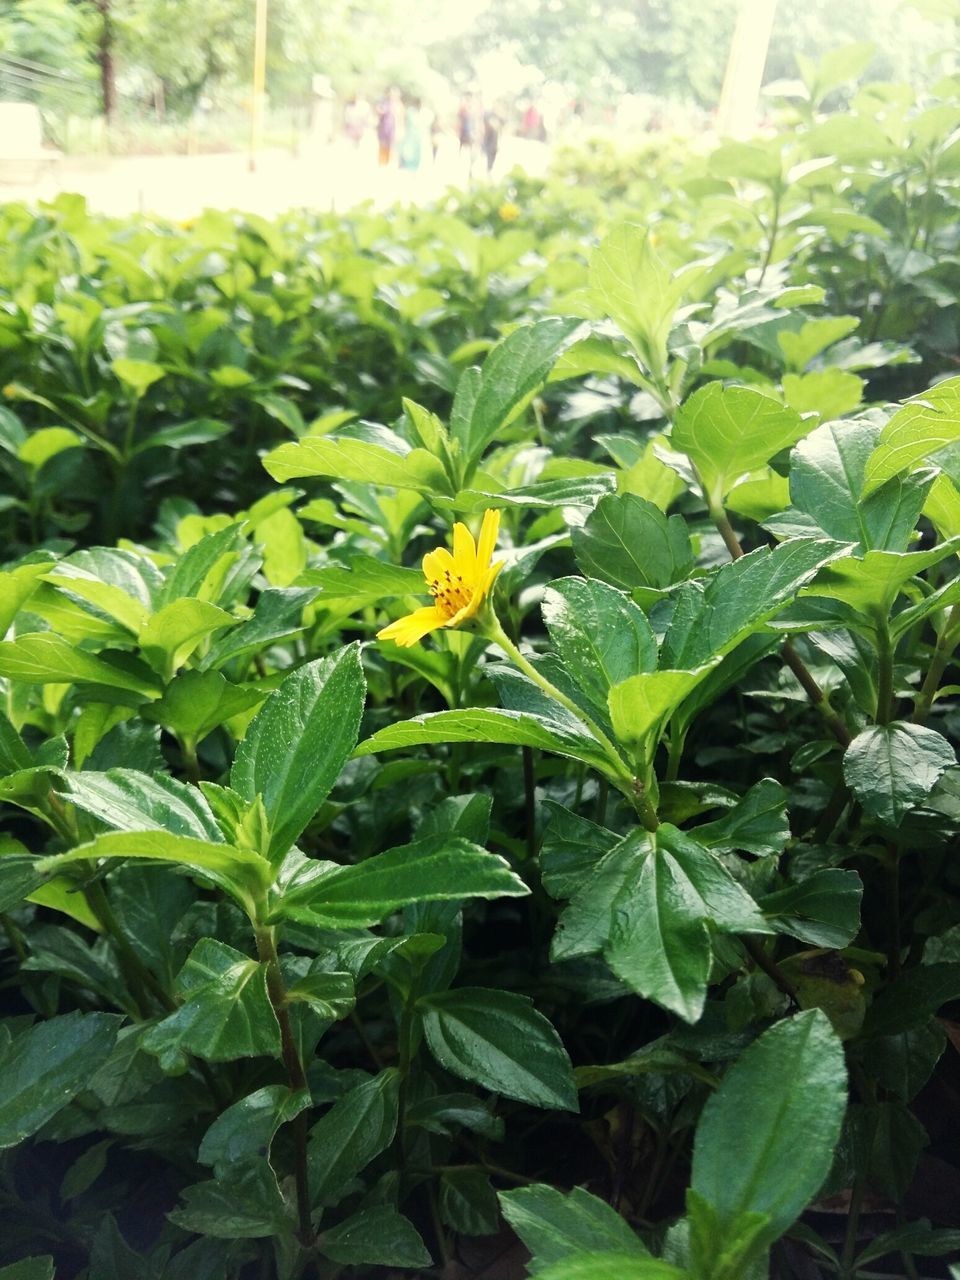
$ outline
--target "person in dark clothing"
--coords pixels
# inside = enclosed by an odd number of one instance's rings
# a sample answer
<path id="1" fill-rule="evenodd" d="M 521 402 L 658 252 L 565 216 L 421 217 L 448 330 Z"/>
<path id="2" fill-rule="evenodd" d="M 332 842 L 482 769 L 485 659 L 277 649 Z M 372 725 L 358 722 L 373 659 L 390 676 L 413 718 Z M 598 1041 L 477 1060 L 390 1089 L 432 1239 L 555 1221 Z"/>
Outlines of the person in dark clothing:
<path id="1" fill-rule="evenodd" d="M 483 125 L 483 150 L 486 158 L 488 174 L 492 171 L 498 151 L 501 127 L 502 123 L 494 111 L 487 111 L 484 116 Z"/>

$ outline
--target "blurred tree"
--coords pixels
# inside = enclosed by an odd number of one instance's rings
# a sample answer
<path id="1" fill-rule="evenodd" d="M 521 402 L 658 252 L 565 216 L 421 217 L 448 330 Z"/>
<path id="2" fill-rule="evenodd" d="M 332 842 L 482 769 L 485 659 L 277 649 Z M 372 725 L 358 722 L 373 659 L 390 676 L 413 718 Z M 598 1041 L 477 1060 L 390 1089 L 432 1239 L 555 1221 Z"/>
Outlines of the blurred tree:
<path id="1" fill-rule="evenodd" d="M 97 69 L 95 64 L 96 18 L 88 6 L 68 0 L 0 0 L 0 97 L 36 102 L 46 113 L 82 113 L 95 108 Z"/>
<path id="2" fill-rule="evenodd" d="M 467 31 L 437 43 L 430 51 L 434 65 L 462 83 L 469 79 L 474 60 L 490 48 L 505 46 L 581 96 L 600 104 L 624 93 L 644 93 L 713 107 L 717 102 L 736 15 L 733 0 L 492 0 Z M 832 0 L 779 0 L 765 78 L 797 77 L 796 52 L 817 59 L 832 47 L 871 38 L 880 50 L 871 72 L 882 77 L 910 78 L 923 58 L 936 49 L 935 29 L 912 13 L 912 22 L 905 17 L 905 0 L 848 0 L 840 7 Z M 930 17 L 941 17 L 957 9 L 958 0 L 911 0 Z"/>

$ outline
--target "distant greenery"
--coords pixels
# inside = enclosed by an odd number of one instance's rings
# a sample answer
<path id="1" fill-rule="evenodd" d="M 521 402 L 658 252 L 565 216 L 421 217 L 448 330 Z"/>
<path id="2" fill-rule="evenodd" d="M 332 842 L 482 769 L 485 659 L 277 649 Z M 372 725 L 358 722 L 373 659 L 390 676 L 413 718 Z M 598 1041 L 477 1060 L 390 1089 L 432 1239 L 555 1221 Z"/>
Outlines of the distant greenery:
<path id="1" fill-rule="evenodd" d="M 413 18 L 402 0 L 271 0 L 268 48 L 268 92 L 275 107 L 309 106 L 313 74 L 326 74 L 338 92 L 377 93 L 387 82 L 427 96 L 442 76 L 455 88 L 475 86 L 479 59 L 493 52 L 510 54 L 593 105 L 613 104 L 625 92 L 713 107 L 718 99 L 738 7 L 729 0 L 494 0 L 465 28 L 450 35 L 450 6 L 441 0 L 423 0 Z M 190 116 L 203 95 L 213 95 L 224 105 L 240 105 L 249 94 L 255 5 L 244 0 L 0 0 L 0 97 L 27 96 L 54 113 L 87 113 L 109 104 L 108 115 Z M 844 40 L 869 40 L 877 46 L 870 77 L 911 79 L 952 41 L 943 24 L 960 13 L 958 0 L 853 0 L 840 7 L 827 0 L 780 0 L 767 67 L 767 81 L 796 76 L 796 56 L 815 58 Z M 23 59 L 41 65 L 39 73 L 22 64 Z M 43 74 L 42 67 L 53 67 L 60 75 Z"/>

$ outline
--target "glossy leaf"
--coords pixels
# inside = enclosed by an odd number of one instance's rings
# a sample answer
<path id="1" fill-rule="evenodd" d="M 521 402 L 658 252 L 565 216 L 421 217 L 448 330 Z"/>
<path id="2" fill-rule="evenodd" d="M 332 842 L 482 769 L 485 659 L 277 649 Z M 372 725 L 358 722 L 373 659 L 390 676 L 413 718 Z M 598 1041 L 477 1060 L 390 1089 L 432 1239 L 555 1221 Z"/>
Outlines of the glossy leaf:
<path id="1" fill-rule="evenodd" d="M 775 454 L 792 445 L 806 434 L 810 425 L 796 411 L 785 406 L 774 398 L 749 387 L 725 385 L 721 382 L 711 382 L 691 396 L 679 410 L 670 439 L 671 446 L 689 456 L 702 480 L 709 503 L 718 507 L 738 479 L 766 464 Z"/>
<path id="2" fill-rule="evenodd" d="M 327 796 L 355 744 L 364 701 L 365 685 L 356 646 L 351 646 L 330 657 L 306 664 L 288 675 L 254 718 L 237 752 L 230 776 L 231 786 L 250 803 L 261 795 L 270 827 L 269 844 L 261 851 L 272 860 L 283 856 L 300 835 Z"/>
<path id="3" fill-rule="evenodd" d="M 579 1186 L 565 1193 L 545 1184 L 535 1184 L 520 1189 L 500 1192 L 498 1196 L 504 1216 L 531 1254 L 531 1273 L 536 1276 L 552 1265 L 592 1253 L 615 1253 L 636 1258 L 650 1258 L 649 1252 L 621 1216 L 604 1201 Z"/>
<path id="4" fill-rule="evenodd" d="M 277 913 L 337 927 L 377 924 L 400 906 L 420 902 L 463 899 L 473 897 L 525 896 L 530 890 L 501 857 L 491 854 L 462 838 L 442 834 L 428 837 L 348 866 L 308 862 L 283 893 Z"/>
<path id="5" fill-rule="evenodd" d="M 841 1045 L 822 1012 L 814 1010 L 789 1018 L 763 1033 L 728 1070 L 718 1090 L 707 1102 L 698 1125 L 694 1146 L 691 1186 L 715 1211 L 722 1229 L 730 1230 L 743 1213 L 766 1214 L 768 1222 L 760 1237 L 770 1244 L 790 1226 L 821 1185 L 828 1171 L 838 1139 L 846 1101 L 846 1074 Z M 730 1159 L 731 1150 L 738 1152 L 736 1161 Z M 742 1124 L 747 1113 L 751 1124 Z"/>
<path id="6" fill-rule="evenodd" d="M 399 1077 L 395 1069 L 388 1069 L 345 1093 L 311 1129 L 309 1146 L 312 1191 L 315 1204 L 337 1204 L 347 1191 L 351 1180 L 394 1139 L 398 1117 Z"/>
<path id="7" fill-rule="evenodd" d="M 492 1091 L 540 1107 L 576 1111 L 578 1107 L 570 1060 L 554 1028 L 528 998 L 511 992 L 464 987 L 423 997 L 419 1003 L 427 1044 L 440 1065 L 453 1074 L 479 1084 Z"/>
<path id="8" fill-rule="evenodd" d="M 108 1058 L 113 1048 L 122 1018 L 115 1014 L 74 1012 L 51 1018 L 21 1031 L 5 1044 L 0 1040 L 0 1149 L 12 1147 L 34 1133 L 85 1088 L 91 1076 Z"/>
<path id="9" fill-rule="evenodd" d="M 906 812 L 923 802 L 946 770 L 956 764 L 956 755 L 948 741 L 939 733 L 926 727 L 900 721 L 885 725 L 877 725 L 865 730 L 854 739 L 844 755 L 844 778 L 867 813 L 892 826 L 898 825 Z"/>

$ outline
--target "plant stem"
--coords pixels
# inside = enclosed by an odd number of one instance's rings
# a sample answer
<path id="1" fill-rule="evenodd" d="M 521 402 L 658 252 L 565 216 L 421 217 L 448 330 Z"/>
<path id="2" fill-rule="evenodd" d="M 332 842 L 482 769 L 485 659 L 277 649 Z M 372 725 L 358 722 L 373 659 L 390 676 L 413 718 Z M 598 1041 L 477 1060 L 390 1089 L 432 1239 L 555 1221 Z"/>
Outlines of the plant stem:
<path id="1" fill-rule="evenodd" d="M 876 724 L 885 726 L 894 718 L 895 706 L 894 675 L 894 659 L 893 646 L 889 631 L 884 621 L 877 628 L 877 647 L 878 655 Z"/>
<path id="2" fill-rule="evenodd" d="M 954 605 L 938 638 L 931 661 L 916 700 L 912 720 L 917 723 L 923 723 L 929 714 L 942 677 L 960 640 L 960 605 Z"/>
<path id="3" fill-rule="evenodd" d="M 110 937 L 117 949 L 124 974 L 134 999 L 144 1017 L 150 1015 L 150 1009 L 147 994 L 167 1013 L 173 1012 L 177 1007 L 176 1003 L 155 976 L 146 966 L 125 935 L 100 881 L 92 880 L 83 887 L 83 895 L 90 909 L 103 929 Z"/>
<path id="4" fill-rule="evenodd" d="M 286 994 L 277 954 L 275 930 L 269 926 L 257 926 L 255 932 L 258 956 L 266 968 L 268 994 L 280 1028 L 282 1056 L 293 1091 L 309 1090 L 305 1072 L 295 1040 L 286 1003 Z M 300 1243 L 307 1249 L 313 1247 L 316 1239 L 312 1224 L 307 1157 L 307 1112 L 302 1110 L 292 1121 L 295 1153 L 294 1164 Z"/>
<path id="5" fill-rule="evenodd" d="M 839 1276 L 840 1280 L 854 1280 L 856 1270 L 854 1266 L 859 1230 L 859 1222 L 865 1187 L 861 1179 L 857 1179 L 853 1184 L 848 1212 L 846 1231 L 841 1259 Z"/>
<path id="6" fill-rule="evenodd" d="M 750 935 L 743 935 L 740 939 L 746 951 L 755 964 L 765 972 L 782 992 L 787 995 L 794 1005 L 799 1007 L 799 997 L 796 987 L 779 966 L 764 950 L 762 944 Z"/>
<path id="7" fill-rule="evenodd" d="M 761 267 L 758 284 L 762 284 L 767 271 L 770 267 L 775 248 L 776 240 L 778 233 L 781 208 L 782 194 L 778 186 L 774 193 L 774 201 L 767 248 Z"/>
<path id="8" fill-rule="evenodd" d="M 520 651 L 503 629 L 495 614 L 491 610 L 482 624 L 481 634 L 500 647 L 517 668 L 551 698 L 567 710 L 587 728 L 610 762 L 611 776 L 621 790 L 631 798 L 645 827 L 653 832 L 659 824 L 655 810 L 645 787 L 629 768 L 610 739 L 589 715 L 541 674 Z"/>

